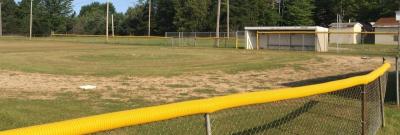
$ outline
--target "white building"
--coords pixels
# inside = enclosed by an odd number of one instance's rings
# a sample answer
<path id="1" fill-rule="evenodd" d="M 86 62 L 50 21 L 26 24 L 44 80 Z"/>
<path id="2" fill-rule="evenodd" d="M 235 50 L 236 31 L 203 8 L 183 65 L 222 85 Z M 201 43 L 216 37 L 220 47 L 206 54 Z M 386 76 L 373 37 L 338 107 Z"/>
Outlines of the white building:
<path id="1" fill-rule="evenodd" d="M 376 22 L 374 26 L 376 32 L 380 34 L 375 34 L 375 44 L 393 45 L 397 45 L 399 38 L 397 34 L 399 29 L 399 24 L 396 20 L 395 17 L 392 17 L 388 18 L 381 18 Z M 390 34 L 391 33 L 393 34 Z"/>
<path id="2" fill-rule="evenodd" d="M 360 32 L 362 32 L 362 29 L 363 25 L 359 23 L 333 23 L 328 26 L 330 26 L 329 31 L 330 32 L 329 39 L 329 43 L 334 44 L 338 43 L 341 44 L 360 44 L 361 42 L 361 37 L 362 39 Z"/>
<path id="3" fill-rule="evenodd" d="M 283 27 L 245 27 L 245 31 L 246 41 L 247 44 L 246 49 L 279 49 L 300 50 L 310 50 L 320 52 L 328 52 L 328 29 L 323 27 L 315 26 L 285 26 Z"/>

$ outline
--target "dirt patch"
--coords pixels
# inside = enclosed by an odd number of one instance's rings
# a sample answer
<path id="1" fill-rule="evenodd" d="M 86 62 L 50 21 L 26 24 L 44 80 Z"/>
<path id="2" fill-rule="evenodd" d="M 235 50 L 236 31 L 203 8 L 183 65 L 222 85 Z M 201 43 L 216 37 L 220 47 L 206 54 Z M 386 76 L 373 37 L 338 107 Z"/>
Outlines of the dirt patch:
<path id="1" fill-rule="evenodd" d="M 212 72 L 194 73 L 171 77 L 142 77 L 124 76 L 105 78 L 107 77 L 77 76 L 69 76 L 18 72 L 4 71 L 0 71 L 0 98 L 51 99 L 57 98 L 59 93 L 75 93 L 79 99 L 83 99 L 88 98 L 84 91 L 77 88 L 81 85 L 89 84 L 96 85 L 97 89 L 93 91 L 101 95 L 97 98 L 119 100 L 124 101 L 134 99 L 143 99 L 158 102 L 172 102 L 185 99 L 196 98 L 201 98 L 221 95 L 225 95 L 231 93 L 245 92 L 286 87 L 288 87 L 282 84 L 298 81 L 357 72 L 372 70 L 380 66 L 382 62 L 381 58 L 376 58 L 362 59 L 361 57 L 347 56 L 319 55 L 320 58 L 311 60 L 304 62 L 293 63 L 280 68 L 271 70 L 242 72 L 234 74 L 229 74 L 222 72 Z"/>

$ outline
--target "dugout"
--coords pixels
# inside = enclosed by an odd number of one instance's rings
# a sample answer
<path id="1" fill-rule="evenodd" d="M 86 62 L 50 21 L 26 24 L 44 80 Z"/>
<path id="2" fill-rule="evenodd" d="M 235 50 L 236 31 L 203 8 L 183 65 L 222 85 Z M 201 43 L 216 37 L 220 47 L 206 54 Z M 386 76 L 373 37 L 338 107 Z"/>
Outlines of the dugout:
<path id="1" fill-rule="evenodd" d="M 275 49 L 298 50 L 311 51 L 322 52 L 327 52 L 328 50 L 329 39 L 328 28 L 321 27 L 317 26 L 285 26 L 281 27 L 245 27 L 246 44 L 246 49 Z"/>

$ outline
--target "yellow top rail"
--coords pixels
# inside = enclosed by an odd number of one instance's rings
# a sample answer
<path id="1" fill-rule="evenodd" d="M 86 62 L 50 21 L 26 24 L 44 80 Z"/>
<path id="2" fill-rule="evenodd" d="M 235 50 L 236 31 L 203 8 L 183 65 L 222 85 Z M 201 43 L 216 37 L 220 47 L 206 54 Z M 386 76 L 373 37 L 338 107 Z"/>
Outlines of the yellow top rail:
<path id="1" fill-rule="evenodd" d="M 106 37 L 106 35 L 89 35 L 73 34 L 53 34 L 50 36 L 61 37 Z M 109 38 L 114 38 L 112 37 L 119 38 L 167 38 L 169 37 L 153 36 L 109 36 Z"/>
<path id="2" fill-rule="evenodd" d="M 390 64 L 386 63 L 369 74 L 346 79 L 319 84 L 293 88 L 287 88 L 239 94 L 235 94 L 227 96 L 216 97 L 207 99 L 195 100 L 150 107 L 136 109 L 98 115 L 63 121 L 52 123 L 16 129 L 0 132 L 0 135 L 26 135 L 33 134 L 47 135 L 82 134 L 87 134 L 124 127 L 171 119 L 179 117 L 198 114 L 211 113 L 222 110 L 237 107 L 278 101 L 298 98 L 310 96 L 332 92 L 360 85 L 365 85 L 375 80 L 386 72 L 390 68 Z"/>

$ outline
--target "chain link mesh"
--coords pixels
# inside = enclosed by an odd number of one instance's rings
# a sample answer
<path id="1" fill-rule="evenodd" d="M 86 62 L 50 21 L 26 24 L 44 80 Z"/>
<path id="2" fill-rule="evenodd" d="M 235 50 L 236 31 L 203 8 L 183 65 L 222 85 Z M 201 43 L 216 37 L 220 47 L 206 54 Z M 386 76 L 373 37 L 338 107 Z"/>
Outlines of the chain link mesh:
<path id="1" fill-rule="evenodd" d="M 211 133 L 215 135 L 246 135 L 279 134 L 288 135 L 297 134 L 314 134 L 318 135 L 331 134 L 362 134 L 365 125 L 365 135 L 371 135 L 376 134 L 382 124 L 382 110 L 381 106 L 386 88 L 387 78 L 387 73 L 369 84 L 357 86 L 329 93 L 300 98 L 246 106 L 224 110 L 209 114 L 210 119 Z M 141 125 L 105 132 L 106 133 L 124 133 L 151 134 L 182 135 L 186 134 L 199 135 L 206 135 L 207 133 L 205 114 L 195 115 Z M 365 114 L 365 120 L 363 120 L 363 114 Z"/>
<path id="2" fill-rule="evenodd" d="M 176 46 L 183 47 L 187 46 L 194 47 L 212 47 L 216 46 L 216 43 L 219 42 L 219 47 L 228 48 L 242 48 L 245 46 L 244 39 L 244 33 L 243 31 L 240 31 L 236 32 L 229 32 L 231 33 L 224 32 L 220 32 L 218 40 L 217 40 L 215 32 L 166 32 L 164 36 L 170 40 L 168 44 L 172 46 Z"/>

